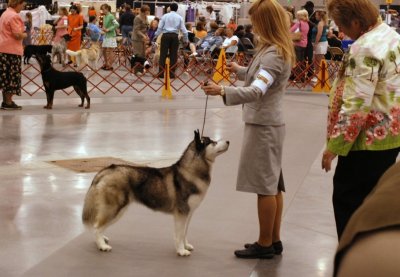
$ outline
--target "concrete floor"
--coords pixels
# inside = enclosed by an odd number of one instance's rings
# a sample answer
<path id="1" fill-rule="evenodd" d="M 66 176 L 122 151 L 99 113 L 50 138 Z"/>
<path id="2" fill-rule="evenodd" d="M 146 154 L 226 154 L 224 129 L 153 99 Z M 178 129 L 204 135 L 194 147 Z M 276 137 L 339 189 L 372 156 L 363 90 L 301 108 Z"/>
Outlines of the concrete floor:
<path id="1" fill-rule="evenodd" d="M 154 166 L 170 165 L 177 160 L 193 136 L 193 130 L 202 128 L 205 97 L 200 91 L 190 94 L 176 94 L 173 100 L 164 100 L 152 91 L 132 96 L 105 97 L 92 97 L 92 108 L 88 111 L 76 107 L 80 101 L 75 96 L 63 97 L 57 92 L 53 111 L 42 110 L 45 99 L 22 97 L 14 100 L 23 107 L 23 111 L 0 111 L 0 181 L 0 276 L 250 276 L 331 276 L 333 256 L 337 243 L 331 200 L 332 186 L 332 173 L 327 174 L 320 169 L 320 158 L 324 146 L 325 126 L 328 98 L 324 95 L 290 92 L 285 96 L 284 103 L 287 126 L 283 166 L 286 188 L 282 235 L 284 254 L 271 260 L 242 260 L 234 258 L 233 251 L 242 247 L 243 243 L 256 241 L 258 234 L 255 194 L 235 192 L 236 173 L 242 138 L 243 126 L 240 107 L 224 107 L 220 98 L 209 98 L 204 134 L 213 138 L 223 138 L 231 141 L 230 150 L 218 158 L 213 171 L 211 186 L 205 199 L 194 215 L 189 231 L 189 238 L 195 249 L 189 258 L 178 258 L 174 251 L 172 217 L 153 212 L 139 205 L 131 205 L 123 218 L 106 231 L 114 247 L 111 253 L 101 253 L 96 249 L 92 234 L 85 230 L 81 222 L 81 213 L 84 196 L 95 173 L 77 173 L 46 162 L 54 160 L 109 156 Z"/>

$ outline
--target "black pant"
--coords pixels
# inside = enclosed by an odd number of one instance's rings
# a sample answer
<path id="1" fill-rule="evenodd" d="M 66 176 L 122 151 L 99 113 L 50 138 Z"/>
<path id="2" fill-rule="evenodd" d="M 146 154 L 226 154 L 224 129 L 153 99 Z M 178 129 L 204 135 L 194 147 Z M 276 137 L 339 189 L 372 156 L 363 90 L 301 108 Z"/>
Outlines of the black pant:
<path id="1" fill-rule="evenodd" d="M 159 66 L 160 64 L 160 72 L 164 72 L 163 71 L 165 67 L 165 62 L 166 58 L 169 53 L 170 63 L 170 71 L 172 76 L 173 76 L 175 71 L 177 60 L 179 45 L 178 35 L 174 33 L 163 33 L 161 40 L 160 53 Z"/>
<path id="2" fill-rule="evenodd" d="M 302 74 L 302 71 L 305 70 L 306 66 L 304 59 L 305 51 L 306 51 L 306 47 L 295 46 L 296 62 L 296 66 L 292 69 L 292 73 L 290 77 L 291 80 L 294 80 L 304 82 L 306 74 Z"/>
<path id="3" fill-rule="evenodd" d="M 354 212 L 362 203 L 367 195 L 370 193 L 386 170 L 396 162 L 396 158 L 399 152 L 399 148 L 381 151 L 350 151 L 347 157 L 339 156 L 337 165 L 333 180 L 334 187 L 333 194 L 333 204 L 338 238 L 340 238 L 349 220 Z"/>

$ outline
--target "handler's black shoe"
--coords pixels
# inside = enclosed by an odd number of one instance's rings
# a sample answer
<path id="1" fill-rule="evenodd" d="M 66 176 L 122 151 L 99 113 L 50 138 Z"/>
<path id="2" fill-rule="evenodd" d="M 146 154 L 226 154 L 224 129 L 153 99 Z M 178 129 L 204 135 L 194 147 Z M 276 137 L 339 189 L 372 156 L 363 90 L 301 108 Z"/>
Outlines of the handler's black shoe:
<path id="1" fill-rule="evenodd" d="M 273 247 L 275 252 L 275 255 L 281 255 L 281 254 L 283 251 L 283 245 L 281 241 L 278 241 L 273 243 Z"/>
<path id="2" fill-rule="evenodd" d="M 237 250 L 233 253 L 239 258 L 250 259 L 270 259 L 274 257 L 274 253 L 275 253 L 273 246 L 273 245 L 266 247 L 264 247 L 260 245 L 256 242 L 257 243 L 251 244 L 246 248 L 242 250 Z"/>
<path id="3" fill-rule="evenodd" d="M 7 104 L 4 102 L 2 102 L 1 107 L 1 109 L 8 110 L 21 110 L 22 108 L 23 107 L 19 106 L 14 102 L 10 103 L 12 104 Z"/>
<path id="4" fill-rule="evenodd" d="M 274 242 L 272 246 L 273 246 L 275 253 L 275 255 L 281 255 L 281 254 L 283 251 L 283 245 L 281 241 L 276 241 L 278 242 Z M 246 248 L 250 247 L 253 244 L 247 243 L 243 246 Z"/>

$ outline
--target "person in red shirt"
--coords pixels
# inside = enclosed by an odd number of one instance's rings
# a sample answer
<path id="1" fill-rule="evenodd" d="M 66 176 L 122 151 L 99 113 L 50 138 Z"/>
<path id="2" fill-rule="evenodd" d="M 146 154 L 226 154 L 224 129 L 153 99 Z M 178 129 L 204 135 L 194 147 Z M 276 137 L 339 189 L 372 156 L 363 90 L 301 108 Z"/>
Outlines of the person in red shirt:
<path id="1" fill-rule="evenodd" d="M 2 15 L 0 18 L 0 89 L 2 90 L 3 100 L 1 105 L 1 109 L 14 110 L 23 109 L 12 101 L 13 94 L 21 95 L 21 60 L 23 53 L 23 47 L 22 43 L 23 39 L 27 37 L 27 33 L 25 31 L 24 23 L 18 13 L 24 8 L 25 4 L 24 0 L 9 0 L 8 8 Z"/>
<path id="2" fill-rule="evenodd" d="M 231 18 L 229 22 L 226 26 L 226 28 L 233 29 L 231 30 L 236 31 L 237 27 L 237 23 L 236 25 L 234 18 Z"/>
<path id="3" fill-rule="evenodd" d="M 68 49 L 73 51 L 77 51 L 80 50 L 81 46 L 81 31 L 83 28 L 83 17 L 79 12 L 79 7 L 75 5 L 70 8 L 71 13 L 68 17 L 68 32 L 71 36 L 72 37 L 70 41 L 68 43 Z M 74 64 L 75 68 L 77 65 L 75 62 Z M 72 61 L 68 62 L 72 64 Z"/>

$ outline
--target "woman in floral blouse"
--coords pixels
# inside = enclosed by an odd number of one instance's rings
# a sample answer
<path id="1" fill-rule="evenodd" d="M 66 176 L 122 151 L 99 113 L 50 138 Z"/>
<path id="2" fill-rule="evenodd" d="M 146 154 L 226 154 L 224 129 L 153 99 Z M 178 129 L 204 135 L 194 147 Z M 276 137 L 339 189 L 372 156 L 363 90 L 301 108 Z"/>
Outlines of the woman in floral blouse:
<path id="1" fill-rule="evenodd" d="M 371 191 L 383 173 L 394 163 L 399 152 L 400 142 L 400 35 L 379 19 L 379 12 L 375 4 L 368 0 L 328 0 L 328 9 L 331 17 L 342 31 L 354 41 L 349 52 L 344 58 L 343 65 L 331 91 L 327 133 L 327 146 L 322 158 L 322 168 L 329 172 L 331 168 L 331 162 L 338 155 L 338 162 L 333 180 L 334 185 L 333 202 L 337 230 L 339 238 L 352 214 L 360 206 L 364 199 Z"/>

